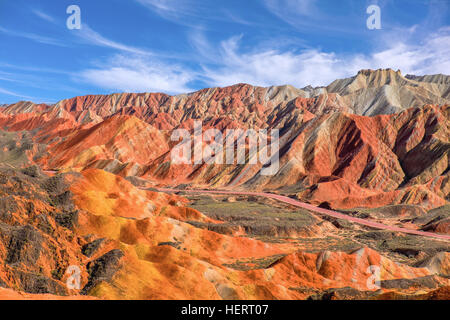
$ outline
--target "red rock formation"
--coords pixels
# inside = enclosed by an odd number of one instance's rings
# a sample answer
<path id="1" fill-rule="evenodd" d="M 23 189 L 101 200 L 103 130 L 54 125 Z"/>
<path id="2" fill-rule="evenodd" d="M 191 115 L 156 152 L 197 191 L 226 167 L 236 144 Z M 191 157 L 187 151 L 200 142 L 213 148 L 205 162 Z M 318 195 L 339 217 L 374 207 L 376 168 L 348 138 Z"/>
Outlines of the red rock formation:
<path id="1" fill-rule="evenodd" d="M 29 293 L 19 295 L 9 289 L 0 289 L 0 298 L 38 298 L 32 294 L 41 290 L 37 283 L 44 283 L 47 295 L 39 297 L 48 300 L 63 294 L 70 298 L 88 294 L 99 298 L 158 299 L 295 299 L 311 297 L 324 298 L 321 294 L 338 298 L 358 293 L 366 298 L 448 298 L 448 280 L 438 274 L 448 275 L 448 253 L 434 257 L 428 265 L 413 268 L 366 247 L 358 250 L 310 250 L 306 244 L 300 252 L 293 240 L 266 242 L 251 238 L 242 226 L 224 227 L 224 234 L 207 229 L 223 223 L 189 207 L 186 198 L 136 188 L 131 182 L 147 187 L 186 184 L 194 187 L 263 190 L 285 194 L 313 204 L 339 209 L 365 208 L 378 219 L 438 233 L 449 233 L 449 218 L 445 214 L 450 193 L 450 109 L 444 97 L 449 82 L 443 77 L 404 78 L 399 72 L 364 70 L 353 78 L 336 81 L 327 88 L 306 88 L 301 90 L 288 86 L 264 88 L 243 84 L 222 88 L 205 89 L 190 94 L 174 96 L 147 93 L 133 94 L 91 95 L 64 100 L 53 105 L 22 102 L 0 109 L 0 144 L 3 153 L 0 162 L 9 167 L 25 167 L 33 163 L 52 174 L 62 173 L 71 190 L 59 190 L 43 176 L 33 171 L 14 171 L 0 174 L 0 262 L 0 285 Z M 194 121 L 202 121 L 203 131 L 213 127 L 223 132 L 229 129 L 278 129 L 280 133 L 280 169 L 274 176 L 261 175 L 262 164 L 196 164 L 176 164 L 171 161 L 171 151 L 178 142 L 169 140 L 174 129 L 187 129 L 192 135 Z M 343 224 L 339 221 L 324 221 L 316 217 L 319 222 L 301 231 L 285 230 L 283 234 L 306 239 L 335 235 Z M 70 264 L 82 265 L 83 291 L 69 291 L 63 286 L 67 276 L 60 273 Z M 380 294 L 367 287 L 370 266 L 379 266 L 385 286 Z M 441 206 L 444 213 L 418 224 L 413 224 L 430 210 Z M 108 264 L 107 274 L 95 274 L 95 263 Z M 426 254 L 414 249 L 399 247 L 398 252 L 420 256 Z M 397 290 L 396 281 L 405 281 L 407 289 Z M 368 109 L 364 106 L 378 95 L 379 99 Z M 406 92 L 396 101 L 394 91 Z M 385 213 L 379 207 L 392 206 Z M 77 212 L 75 220 L 68 214 Z M 411 100 L 411 108 L 404 107 Z"/>
<path id="2" fill-rule="evenodd" d="M 7 107 L 0 115 L 0 126 L 11 131 L 34 130 L 36 142 L 48 145 L 47 154 L 34 160 L 47 170 L 99 168 L 125 176 L 143 176 L 157 183 L 169 184 L 188 183 L 221 187 L 240 185 L 245 188 L 272 189 L 288 187 L 302 198 L 318 204 L 326 200 L 334 207 L 346 208 L 360 206 L 372 207 L 389 204 L 420 204 L 429 209 L 446 204 L 450 189 L 448 168 L 449 158 L 449 129 L 447 125 L 450 115 L 449 106 L 427 106 L 409 109 L 397 114 L 369 117 L 350 114 L 338 94 L 324 94 L 311 98 L 298 97 L 308 93 L 288 86 L 264 88 L 242 84 L 224 88 L 205 89 L 188 95 L 172 96 L 161 94 L 115 94 L 107 96 L 87 96 L 64 100 L 53 106 L 36 105 L 20 103 Z M 280 170 L 273 178 L 259 175 L 261 164 L 240 166 L 232 165 L 178 165 L 171 163 L 171 149 L 176 143 L 169 140 L 172 130 L 178 128 L 193 129 L 193 120 L 202 120 L 203 129 L 214 127 L 224 132 L 232 128 L 277 129 L 281 131 Z M 371 78 L 364 86 L 387 81 L 388 75 L 371 73 L 366 70 L 357 76 Z M 406 78 L 397 82 L 397 86 L 410 82 Z M 360 82 L 355 80 L 347 89 Z"/>

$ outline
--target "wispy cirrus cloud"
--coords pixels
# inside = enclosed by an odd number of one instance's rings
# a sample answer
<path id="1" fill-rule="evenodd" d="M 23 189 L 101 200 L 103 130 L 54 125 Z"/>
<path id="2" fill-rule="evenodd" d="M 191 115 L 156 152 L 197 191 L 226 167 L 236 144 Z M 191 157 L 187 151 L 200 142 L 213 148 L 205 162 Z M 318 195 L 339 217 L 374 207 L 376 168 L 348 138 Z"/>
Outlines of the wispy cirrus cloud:
<path id="1" fill-rule="evenodd" d="M 429 34 L 423 39 L 417 42 L 399 41 L 397 37 L 386 49 L 375 52 L 366 59 L 366 63 L 373 68 L 388 67 L 399 69 L 406 73 L 414 74 L 418 75 L 442 73 L 450 75 L 450 27 L 443 27 L 437 31 Z"/>
<path id="2" fill-rule="evenodd" d="M 41 73 L 45 73 L 62 74 L 69 75 L 72 73 L 71 72 L 64 70 L 52 68 L 40 67 L 31 66 L 23 65 L 19 65 L 2 62 L 0 60 L 0 67 L 10 69 L 26 71 L 33 72 Z"/>
<path id="3" fill-rule="evenodd" d="M 23 38 L 34 41 L 34 42 L 52 45 L 64 47 L 68 46 L 67 45 L 67 43 L 60 40 L 49 37 L 44 36 L 33 33 L 24 32 L 18 31 L 14 31 L 6 28 L 0 27 L 0 32 L 10 36 Z"/>
<path id="4" fill-rule="evenodd" d="M 150 52 L 145 50 L 124 44 L 107 38 L 103 36 L 99 33 L 92 29 L 86 24 L 83 24 L 81 30 L 78 30 L 76 34 L 79 38 L 88 43 L 93 45 L 105 47 L 127 52 L 137 54 L 143 55 L 147 55 L 151 54 Z"/>
<path id="5" fill-rule="evenodd" d="M 229 11 L 223 10 L 221 1 L 209 1 L 201 2 L 197 0 L 134 0 L 167 21 L 184 26 L 199 29 L 207 28 L 206 25 L 209 25 L 211 21 L 219 21 L 223 23 L 234 23 L 250 25 L 253 24 L 241 19 Z"/>
<path id="6" fill-rule="evenodd" d="M 193 91 L 189 87 L 189 83 L 195 79 L 196 74 L 190 70 L 172 63 L 168 63 L 155 59 L 151 59 L 136 55 L 128 55 L 120 54 L 112 57 L 106 63 L 81 71 L 77 77 L 82 80 L 106 89 L 130 92 L 152 92 L 183 93 Z"/>
<path id="7" fill-rule="evenodd" d="M 144 6 L 152 11 L 156 13 L 163 18 L 170 21 L 182 24 L 189 24 L 185 17 L 203 17 L 197 13 L 201 11 L 201 7 L 198 3 L 191 0 L 135 0 L 140 4 Z"/>
<path id="8" fill-rule="evenodd" d="M 84 81 L 106 89 L 133 92 L 146 92 L 153 91 L 171 93 L 181 93 L 193 91 L 190 84 L 195 81 L 200 81 L 209 86 L 225 86 L 243 82 L 261 86 L 290 84 L 300 88 L 308 85 L 319 86 L 326 86 L 336 79 L 352 76 L 362 69 L 394 68 L 402 70 L 403 74 L 410 73 L 420 75 L 424 74 L 445 73 L 450 74 L 450 28 L 443 28 L 418 43 L 391 41 L 386 47 L 367 54 L 341 54 L 310 48 L 299 51 L 289 51 L 269 47 L 265 48 L 261 47 L 254 51 L 246 51 L 241 48 L 242 36 L 236 36 L 221 42 L 219 47 L 213 46 L 203 34 L 199 33 L 192 37 L 198 54 L 204 61 L 200 71 L 175 63 L 146 56 L 131 54 L 119 54 L 114 56 L 105 63 L 80 72 L 78 78 Z"/>
<path id="9" fill-rule="evenodd" d="M 38 9 L 35 8 L 31 10 L 35 15 L 44 20 L 48 22 L 55 23 L 56 23 L 56 19 L 48 14 Z"/>
<path id="10" fill-rule="evenodd" d="M 269 9 L 275 14 L 281 17 L 286 17 L 281 14 L 289 12 L 294 15 L 305 16 L 311 16 L 316 14 L 320 11 L 317 6 L 317 0 L 264 0 L 264 3 L 268 9 Z"/>
<path id="11" fill-rule="evenodd" d="M 247 33 L 229 38 L 229 33 L 219 38 L 217 32 L 206 33 L 199 25 L 206 21 L 224 19 L 240 25 L 254 25 L 254 21 L 247 22 L 233 11 L 211 10 L 209 2 L 197 5 L 191 0 L 135 0 L 165 19 L 184 25 L 195 26 L 187 29 L 192 50 L 180 52 L 173 50 L 171 55 L 156 52 L 158 48 L 148 44 L 151 50 L 122 42 L 112 34 L 104 34 L 84 23 L 81 30 L 70 31 L 70 37 L 65 39 L 70 46 L 82 43 L 92 46 L 103 47 L 108 58 L 100 63 L 91 58 L 81 67 L 79 72 L 67 72 L 55 70 L 55 74 L 73 80 L 81 80 L 96 87 L 110 90 L 135 92 L 150 91 L 160 91 L 170 93 L 181 93 L 196 90 L 200 84 L 206 86 L 224 86 L 242 82 L 263 86 L 291 84 L 297 87 L 327 85 L 335 79 L 351 76 L 361 69 L 393 68 L 401 69 L 403 73 L 425 74 L 436 73 L 450 73 L 450 27 L 442 28 L 433 33 L 427 32 L 416 26 L 391 31 L 381 36 L 374 37 L 373 49 L 343 51 L 326 50 L 303 43 L 296 33 L 254 38 L 248 40 L 250 29 L 242 29 Z M 328 16 L 319 5 L 318 0 L 264 0 L 264 5 L 277 17 L 296 27 L 292 28 L 283 23 L 279 24 L 291 30 L 308 30 L 315 26 L 323 31 L 328 28 L 340 31 L 331 21 L 328 25 Z M 15 31 L 0 27 L 1 32 L 39 42 L 53 44 L 57 40 L 33 34 Z M 54 18 L 42 11 L 36 11 L 34 15 L 50 23 Z M 31 72 L 54 73 L 44 68 L 27 68 Z M 4 81 L 17 81 L 11 75 L 3 74 Z M 62 27 L 61 34 L 69 34 Z M 236 33 L 242 32 L 236 28 Z"/>
<path id="12" fill-rule="evenodd" d="M 0 87 L 0 93 L 1 93 L 13 96 L 20 97 L 26 97 L 26 96 L 18 94 L 9 90 L 5 89 Z"/>
<path id="13" fill-rule="evenodd" d="M 211 62 L 203 66 L 203 76 L 211 85 L 224 86 L 242 82 L 263 86 L 283 84 L 290 84 L 300 88 L 307 85 L 324 86 L 336 79 L 352 76 L 361 69 L 393 68 L 402 70 L 403 74 L 409 73 L 418 75 L 440 73 L 450 74 L 450 28 L 446 27 L 418 42 L 402 42 L 394 38 L 382 48 L 367 54 L 340 54 L 333 52 L 328 52 L 314 48 L 305 49 L 300 51 L 283 51 L 274 47 L 260 48 L 256 51 L 243 51 L 240 46 L 243 36 L 236 36 L 222 42 L 216 51 L 200 50 L 199 53 L 204 54 L 206 60 Z M 199 37 L 200 48 L 211 48 L 204 38 Z"/>
<path id="14" fill-rule="evenodd" d="M 47 103 L 53 103 L 49 99 L 36 97 L 25 95 L 15 92 L 0 87 L 0 93 L 3 94 L 19 98 L 23 100 L 26 99 L 26 100 L 37 101 L 47 101 Z"/>
<path id="15" fill-rule="evenodd" d="M 64 82 L 58 81 L 58 77 L 61 75 L 71 77 L 75 76 L 72 73 L 60 70 L 54 70 L 46 68 L 38 68 L 22 66 L 17 66 L 0 63 L 0 67 L 10 69 L 9 72 L 0 71 L 0 82 L 6 82 L 17 85 L 21 88 L 34 88 L 41 89 L 42 92 L 56 90 L 75 93 L 78 94 L 83 94 L 83 91 L 76 87 L 68 85 Z M 49 99 L 45 99 L 45 101 L 49 101 Z M 21 96 L 19 93 L 17 96 Z"/>
<path id="16" fill-rule="evenodd" d="M 190 2 L 187 0 L 138 0 L 136 1 L 155 10 L 161 12 L 173 12 L 182 11 L 184 6 Z"/>
<path id="17" fill-rule="evenodd" d="M 24 81 L 16 78 L 16 75 L 13 73 L 8 72 L 0 71 L 0 80 L 4 81 L 20 83 L 24 83 Z"/>
<path id="18" fill-rule="evenodd" d="M 219 60 L 221 64 L 203 67 L 204 75 L 213 85 L 222 86 L 232 85 L 236 83 L 243 82 L 261 86 L 269 86 L 279 84 L 290 84 L 299 87 L 305 86 L 309 84 L 316 86 L 326 83 L 335 78 L 344 74 L 344 67 L 338 67 L 339 58 L 333 53 L 327 53 L 312 49 L 299 52 L 289 51 L 280 51 L 275 49 L 269 48 L 265 50 L 254 52 L 241 52 L 239 46 L 241 42 L 241 37 L 234 37 L 222 42 L 219 51 Z"/>
<path id="19" fill-rule="evenodd" d="M 354 28 L 348 21 L 356 21 L 365 15 L 365 11 L 360 12 L 356 16 L 349 10 L 346 16 L 339 16 L 333 11 L 325 10 L 326 6 L 318 0 L 262 0 L 263 5 L 269 12 L 300 32 L 311 32 L 327 34 L 328 32 L 348 34 L 361 34 L 364 30 L 365 24 L 361 24 L 359 28 Z M 341 1 L 342 5 L 348 5 L 348 2 Z"/>
<path id="20" fill-rule="evenodd" d="M 81 29 L 74 32 L 73 33 L 78 39 L 89 44 L 131 53 L 143 55 L 148 55 L 153 54 L 149 51 L 131 46 L 109 39 L 91 28 L 88 24 L 84 23 Z M 26 38 L 37 42 L 62 46 L 67 46 L 71 41 L 63 41 L 49 37 L 36 34 L 10 30 L 2 27 L 0 27 L 0 32 L 13 36 Z M 49 22 L 56 23 L 56 19 L 52 16 L 38 9 L 32 9 L 32 11 L 36 16 Z"/>

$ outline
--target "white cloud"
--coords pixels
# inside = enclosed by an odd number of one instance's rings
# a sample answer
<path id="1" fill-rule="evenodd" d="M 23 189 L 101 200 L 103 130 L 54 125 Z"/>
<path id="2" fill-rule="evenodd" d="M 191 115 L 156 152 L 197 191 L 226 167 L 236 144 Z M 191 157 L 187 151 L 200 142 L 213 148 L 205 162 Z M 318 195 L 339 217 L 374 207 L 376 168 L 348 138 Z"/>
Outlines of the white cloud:
<path id="1" fill-rule="evenodd" d="M 107 89 L 129 92 L 153 92 L 182 93 L 192 91 L 187 84 L 196 77 L 193 73 L 178 66 L 162 62 L 155 59 L 145 59 L 140 56 L 115 55 L 107 64 L 95 68 L 82 71 L 78 76 L 85 81 Z"/>
<path id="2" fill-rule="evenodd" d="M 336 33 L 340 32 L 345 33 L 352 33 L 359 32 L 361 31 L 356 29 L 347 27 L 349 16 L 344 18 L 337 16 L 334 12 L 328 13 L 325 11 L 326 7 L 320 6 L 317 0 L 263 0 L 262 3 L 270 13 L 286 23 L 299 30 L 307 32 L 331 32 Z"/>
<path id="3" fill-rule="evenodd" d="M 56 21 L 53 17 L 40 10 L 36 9 L 33 9 L 32 12 L 37 16 L 42 19 L 52 23 L 55 23 Z"/>
<path id="4" fill-rule="evenodd" d="M 439 73 L 450 74 L 450 28 L 443 28 L 420 43 L 414 44 L 395 41 L 387 45 L 385 49 L 377 50 L 370 54 L 354 54 L 344 55 L 331 52 L 324 52 L 317 49 L 309 49 L 298 52 L 290 51 L 280 51 L 276 49 L 270 48 L 249 52 L 241 52 L 239 45 L 242 37 L 234 37 L 222 42 L 217 52 L 209 51 L 206 56 L 210 61 L 214 56 L 216 63 L 203 67 L 205 76 L 213 85 L 224 86 L 242 82 L 263 86 L 290 84 L 300 88 L 307 85 L 324 86 L 337 79 L 351 76 L 361 69 L 368 69 L 389 68 L 402 70 L 403 74 L 409 73 L 418 75 Z M 199 36 L 202 49 L 208 47 L 204 40 Z"/>
<path id="5" fill-rule="evenodd" d="M 297 54 L 293 52 L 280 52 L 276 50 L 270 49 L 261 52 L 247 53 L 239 54 L 239 47 L 240 37 L 235 37 L 223 42 L 222 41 L 220 54 L 221 66 L 212 68 L 208 67 L 204 67 L 205 76 L 212 81 L 214 85 L 223 86 L 243 82 L 261 86 L 268 86 L 276 84 L 283 84 L 287 83 L 296 86 L 303 86 L 308 84 L 319 85 L 332 79 L 342 72 L 333 69 L 337 64 L 338 60 L 334 54 L 323 53 L 315 50 L 307 50 Z"/>
<path id="6" fill-rule="evenodd" d="M 26 97 L 24 96 L 23 96 L 14 92 L 8 90 L 0 87 L 0 93 L 2 93 L 8 95 L 19 97 Z"/>
<path id="7" fill-rule="evenodd" d="M 394 43 L 387 49 L 377 52 L 372 55 L 367 63 L 373 67 L 389 67 L 402 70 L 405 73 L 420 75 L 441 73 L 450 74 L 450 27 L 439 29 L 436 33 L 429 34 L 425 40 L 416 44 L 412 44 L 405 42 L 398 42 Z"/>
<path id="8" fill-rule="evenodd" d="M 409 73 L 418 75 L 440 73 L 450 74 L 450 28 L 445 28 L 430 36 L 422 42 L 414 44 L 394 41 L 385 47 L 370 54 L 351 54 L 345 55 L 313 49 L 307 49 L 300 51 L 282 51 L 269 47 L 265 49 L 260 47 L 255 51 L 242 52 L 240 45 L 243 36 L 233 37 L 223 42 L 216 48 L 200 33 L 193 34 L 191 40 L 204 64 L 200 73 L 186 67 L 167 62 L 167 60 L 141 55 L 116 55 L 104 64 L 83 71 L 78 75 L 85 81 L 112 90 L 134 92 L 152 92 L 180 93 L 192 91 L 189 85 L 192 81 L 203 81 L 209 86 L 225 86 L 243 82 L 254 85 L 265 86 L 288 84 L 301 88 L 308 85 L 325 86 L 337 79 L 353 76 L 361 69 L 393 68 L 402 70 L 403 74 Z"/>
<path id="9" fill-rule="evenodd" d="M 39 35 L 32 33 L 22 32 L 10 30 L 2 27 L 0 27 L 0 32 L 4 33 L 11 36 L 24 38 L 27 39 L 40 43 L 53 45 L 58 46 L 63 46 L 63 47 L 67 46 L 67 44 L 59 40 Z"/>
<path id="10" fill-rule="evenodd" d="M 71 73 L 72 72 L 57 69 L 49 68 L 31 66 L 19 65 L 1 62 L 0 60 L 0 67 L 5 68 L 19 70 L 34 72 L 42 73 L 46 73 L 63 74 L 70 75 Z"/>
<path id="11" fill-rule="evenodd" d="M 148 51 L 121 43 L 107 38 L 102 35 L 91 28 L 87 24 L 83 24 L 81 29 L 73 33 L 81 39 L 86 42 L 93 45 L 110 48 L 127 52 L 135 54 L 146 55 L 153 54 L 149 51 Z M 50 38 L 29 33 L 25 33 L 8 30 L 0 27 L 0 32 L 2 32 L 15 36 L 25 37 L 38 42 L 57 45 L 64 45 L 61 41 Z M 32 12 L 37 16 L 49 22 L 55 23 L 56 21 L 53 17 L 37 9 L 32 9 Z M 162 0 L 159 1 L 163 2 Z"/>
<path id="12" fill-rule="evenodd" d="M 138 3 L 149 9 L 151 12 L 155 13 L 164 19 L 173 23 L 192 28 L 204 28 L 210 20 L 225 22 L 231 22 L 224 14 L 221 9 L 223 4 L 219 1 L 202 1 L 201 3 L 197 0 L 134 0 Z"/>
<path id="13" fill-rule="evenodd" d="M 264 3 L 268 9 L 272 11 L 273 13 L 281 18 L 286 18 L 287 14 L 291 15 L 308 16 L 313 15 L 317 13 L 317 9 L 316 4 L 317 0 L 264 0 Z"/>
<path id="14" fill-rule="evenodd" d="M 48 99 L 33 97 L 14 92 L 0 87 L 0 94 L 3 94 L 20 98 L 21 99 L 23 99 L 35 101 L 39 100 L 41 101 L 43 100 L 48 101 Z"/>
<path id="15" fill-rule="evenodd" d="M 208 40 L 202 31 L 198 29 L 189 34 L 189 41 L 191 45 L 197 53 L 197 58 L 204 63 L 209 62 L 218 62 L 220 58 L 216 53 L 214 47 Z"/>
<path id="16" fill-rule="evenodd" d="M 268 12 L 291 26 L 298 31 L 308 33 L 306 34 L 324 35 L 325 37 L 342 35 L 357 37 L 363 36 L 366 30 L 366 19 L 367 15 L 364 8 L 363 10 L 355 10 L 355 5 L 350 1 L 328 1 L 331 2 L 339 2 L 339 6 L 345 8 L 345 14 L 340 13 L 335 10 L 332 5 L 325 4 L 326 1 L 312 0 L 261 0 Z M 383 20 L 383 27 L 386 26 L 385 20 Z"/>
<path id="17" fill-rule="evenodd" d="M 139 3 L 156 13 L 160 16 L 165 19 L 176 23 L 185 24 L 189 24 L 185 17 L 190 17 L 195 16 L 199 17 L 197 10 L 199 10 L 201 6 L 196 1 L 188 0 L 135 0 Z"/>
<path id="18" fill-rule="evenodd" d="M 120 43 L 106 38 L 97 32 L 90 28 L 87 24 L 83 24 L 81 30 L 77 30 L 77 35 L 85 41 L 98 46 L 106 47 L 115 49 L 136 54 L 146 55 L 151 53 L 150 52 L 137 48 Z"/>
<path id="19" fill-rule="evenodd" d="M 155 10 L 166 11 L 176 11 L 175 7 L 176 8 L 179 5 L 183 3 L 183 1 L 175 0 L 136 0 L 140 3 L 151 8 L 154 8 Z"/>

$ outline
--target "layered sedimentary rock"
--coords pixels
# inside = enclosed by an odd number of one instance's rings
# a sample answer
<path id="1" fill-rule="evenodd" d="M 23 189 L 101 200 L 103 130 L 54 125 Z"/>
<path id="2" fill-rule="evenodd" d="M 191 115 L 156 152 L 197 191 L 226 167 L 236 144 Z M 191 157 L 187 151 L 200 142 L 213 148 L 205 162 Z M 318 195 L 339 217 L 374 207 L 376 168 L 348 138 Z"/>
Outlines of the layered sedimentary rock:
<path id="1" fill-rule="evenodd" d="M 322 298 L 321 294 L 330 290 L 346 291 L 347 298 L 376 298 L 388 293 L 416 295 L 450 285 L 442 275 L 448 275 L 448 253 L 443 252 L 414 267 L 396 262 L 365 246 L 351 252 L 325 251 L 314 253 L 298 251 L 293 243 L 266 243 L 255 239 L 221 234 L 193 226 L 192 221 L 217 222 L 192 209 L 185 208 L 186 199 L 138 189 L 121 177 L 96 169 L 85 170 L 80 174 L 67 174 L 48 178 L 37 172 L 19 172 L 9 169 L 2 172 L 1 188 L 19 191 L 11 182 L 19 183 L 30 193 L 10 200 L 7 215 L 1 218 L 0 227 L 2 232 L 0 257 L 4 263 L 0 275 L 2 286 L 10 289 L 0 289 L 0 298 L 17 298 L 11 288 L 27 293 L 20 297 L 48 299 L 62 297 L 77 299 L 86 296 L 108 299 L 288 299 Z M 66 288 L 65 283 L 69 275 L 64 272 L 69 265 L 79 266 L 81 273 L 81 290 Z M 381 280 L 373 277 L 375 268 Z M 43 294 L 39 298 L 29 294 Z M 23 201 L 28 203 L 24 208 Z"/>
<path id="2" fill-rule="evenodd" d="M 449 104 L 448 95 L 449 77 L 444 75 L 426 76 L 422 77 L 408 76 L 404 77 L 399 70 L 384 69 L 382 70 L 362 70 L 355 76 L 351 78 L 336 80 L 327 87 L 327 91 L 337 93 L 341 96 L 345 102 L 355 113 L 363 115 L 372 115 L 396 113 L 408 108 L 415 107 L 420 107 L 426 104 Z"/>
<path id="3" fill-rule="evenodd" d="M 450 140 L 449 76 L 405 76 L 389 70 L 362 70 L 355 77 L 335 81 L 327 87 L 298 89 L 290 86 L 264 88 L 243 84 L 222 88 L 212 88 L 177 96 L 158 93 L 93 95 L 63 100 L 53 105 L 20 102 L 0 108 L 0 298 L 50 299 L 62 297 L 78 299 L 83 297 L 142 299 L 393 299 L 398 298 L 437 299 L 448 298 L 449 255 L 447 242 L 427 242 L 423 239 L 367 229 L 350 223 L 248 198 L 208 199 L 196 210 L 192 201 L 180 196 L 163 194 L 149 187 L 173 186 L 241 190 L 264 190 L 288 195 L 312 204 L 388 224 L 444 234 L 449 234 L 450 174 L 449 170 Z M 171 154 L 178 142 L 170 138 L 176 129 L 186 129 L 193 138 L 195 122 L 201 122 L 203 131 L 214 128 L 224 133 L 230 129 L 279 131 L 279 169 L 272 175 L 263 175 L 262 170 L 267 163 L 246 161 L 240 164 L 174 163 Z M 80 266 L 82 288 L 73 291 L 66 286 L 68 266 Z M 375 287 L 369 283 L 374 265 L 380 273 L 382 281 Z M 204 148 L 209 144 L 204 138 L 199 144 Z"/>
<path id="4" fill-rule="evenodd" d="M 446 204 L 449 194 L 449 109 L 445 95 L 449 81 L 447 76 L 402 77 L 400 71 L 386 70 L 362 70 L 355 77 L 336 81 L 322 89 L 298 89 L 288 86 L 263 88 L 242 84 L 230 87 L 206 89 L 186 95 L 170 96 L 163 94 L 115 94 L 107 96 L 85 96 L 61 101 L 52 106 L 39 105 L 23 102 L 8 106 L 0 114 L 0 123 L 7 131 L 33 131 L 35 143 L 48 146 L 44 152 L 40 151 L 34 161 L 47 170 L 99 168 L 124 176 L 141 176 L 156 183 L 173 184 L 185 183 L 218 187 L 235 186 L 271 190 L 283 188 L 296 193 L 299 197 L 317 204 L 325 201 L 342 208 L 391 204 L 422 204 L 428 209 Z M 171 161 L 171 151 L 177 143 L 169 138 L 175 129 L 185 128 L 193 132 L 194 121 L 201 121 L 204 129 L 215 128 L 225 133 L 230 128 L 280 130 L 280 170 L 273 176 L 263 176 L 260 171 L 264 163 L 239 165 L 175 164 Z"/>

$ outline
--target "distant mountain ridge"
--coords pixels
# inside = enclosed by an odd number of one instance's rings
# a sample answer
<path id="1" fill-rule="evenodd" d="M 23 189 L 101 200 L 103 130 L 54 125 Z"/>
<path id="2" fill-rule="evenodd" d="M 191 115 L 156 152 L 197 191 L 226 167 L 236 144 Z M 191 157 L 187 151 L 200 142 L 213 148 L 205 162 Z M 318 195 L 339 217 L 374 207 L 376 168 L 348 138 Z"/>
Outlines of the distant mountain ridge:
<path id="1" fill-rule="evenodd" d="M 188 94 L 173 96 L 160 93 L 89 95 L 63 100 L 53 105 L 19 102 L 0 109 L 0 299 L 170 299 L 433 299 L 450 300 L 450 257 L 448 242 L 405 234 L 391 230 L 425 231 L 450 235 L 450 106 L 447 102 L 449 83 L 447 75 L 405 76 L 391 70 L 363 70 L 353 77 L 337 80 L 327 87 L 298 89 L 288 85 L 264 88 L 243 84 L 222 88 L 209 88 Z M 228 163 L 175 163 L 170 155 L 178 143 L 170 138 L 176 129 L 187 129 L 192 138 L 195 121 L 201 121 L 203 129 L 215 128 L 222 132 L 237 128 L 279 130 L 279 170 L 272 175 L 261 174 L 265 163 Z M 324 215 L 274 199 L 281 194 L 321 208 L 331 208 L 339 213 Z M 168 187 L 181 190 L 186 189 L 230 190 L 232 194 L 193 193 L 189 195 L 164 193 Z M 379 288 L 369 286 L 374 266 L 379 268 Z M 78 272 L 80 276 L 80 291 L 68 285 Z M 274 198 L 254 196 L 253 190 L 270 192 Z M 384 226 L 381 230 L 372 229 L 373 221 Z M 201 139 L 204 148 L 209 142 Z"/>
<path id="2" fill-rule="evenodd" d="M 0 128 L 6 131 L 29 132 L 35 144 L 27 153 L 29 158 L 46 170 L 83 170 L 89 168 L 98 168 L 126 177 L 141 177 L 161 185 L 193 184 L 198 186 L 219 187 L 234 186 L 247 189 L 278 190 L 317 204 L 326 201 L 336 208 L 346 208 L 392 204 L 418 204 L 428 209 L 444 205 L 450 200 L 450 104 L 446 96 L 450 86 L 449 76 L 440 75 L 417 77 L 413 76 L 403 77 L 400 71 L 385 70 L 362 70 L 353 77 L 334 81 L 327 87 L 299 89 L 288 85 L 263 88 L 242 84 L 221 88 L 208 88 L 191 93 L 172 96 L 160 93 L 127 93 L 104 95 L 87 95 L 59 101 L 53 105 L 19 102 L 0 110 Z M 177 165 L 171 162 L 171 151 L 175 144 L 170 138 L 172 131 L 181 127 L 192 131 L 194 120 L 201 120 L 204 130 L 213 127 L 222 131 L 235 128 L 278 129 L 280 133 L 280 170 L 276 175 L 267 177 L 260 174 L 262 165 Z"/>
<path id="3" fill-rule="evenodd" d="M 409 75 L 403 76 L 399 70 L 385 69 L 371 70 L 359 70 L 356 76 L 336 80 L 327 86 L 314 88 L 310 86 L 300 89 L 289 85 L 265 87 L 259 87 L 246 84 L 239 84 L 227 87 L 206 88 L 195 92 L 173 96 L 162 93 L 118 93 L 106 95 L 93 95 L 81 96 L 62 100 L 53 105 L 39 104 L 23 101 L 13 104 L 3 106 L 2 114 L 15 114 L 31 112 L 45 112 L 52 108 L 60 108 L 65 111 L 76 112 L 88 109 L 92 111 L 88 114 L 95 120 L 96 115 L 101 117 L 118 112 L 130 113 L 140 111 L 165 112 L 182 107 L 187 109 L 213 101 L 217 103 L 223 103 L 227 100 L 231 101 L 236 94 L 240 96 L 242 103 L 250 107 L 256 104 L 274 108 L 279 104 L 286 104 L 298 98 L 311 98 L 326 102 L 315 108 L 315 110 L 332 109 L 344 110 L 348 113 L 371 116 L 382 114 L 391 114 L 413 107 L 418 107 L 428 104 L 435 104 L 444 105 L 450 103 L 450 76 L 441 74 L 420 76 Z"/>

